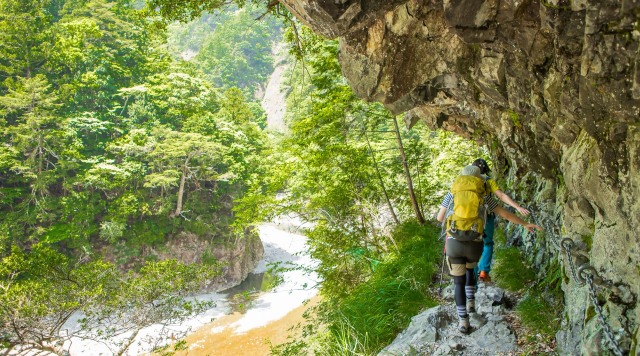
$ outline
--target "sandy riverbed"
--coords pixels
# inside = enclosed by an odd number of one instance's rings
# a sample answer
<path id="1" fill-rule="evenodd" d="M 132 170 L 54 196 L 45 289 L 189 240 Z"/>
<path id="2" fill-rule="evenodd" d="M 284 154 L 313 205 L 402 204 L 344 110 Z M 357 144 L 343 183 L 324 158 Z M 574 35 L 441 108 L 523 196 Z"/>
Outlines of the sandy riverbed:
<path id="1" fill-rule="evenodd" d="M 191 334 L 186 338 L 188 350 L 175 353 L 177 355 L 204 356 L 228 356 L 243 355 L 252 356 L 269 355 L 270 349 L 270 344 L 276 345 L 287 341 L 287 336 L 299 337 L 299 330 L 295 331 L 289 330 L 294 326 L 304 321 L 303 312 L 317 303 L 321 297 L 315 296 L 306 305 L 302 305 L 294 309 L 280 319 L 270 322 L 266 325 L 251 329 L 245 332 L 239 332 L 231 326 L 243 317 L 240 313 L 225 316 Z"/>

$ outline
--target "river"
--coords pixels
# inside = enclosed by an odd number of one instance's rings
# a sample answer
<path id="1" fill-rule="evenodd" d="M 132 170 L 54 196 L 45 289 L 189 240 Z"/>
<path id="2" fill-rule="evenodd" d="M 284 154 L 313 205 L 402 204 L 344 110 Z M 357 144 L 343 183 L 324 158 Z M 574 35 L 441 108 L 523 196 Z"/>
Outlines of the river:
<path id="1" fill-rule="evenodd" d="M 257 298 L 250 302 L 246 310 L 224 316 L 200 328 L 195 332 L 187 336 L 187 350 L 177 354 L 188 355 L 232 356 L 239 355 L 267 355 L 269 351 L 269 342 L 276 344 L 286 341 L 289 328 L 304 320 L 302 314 L 310 306 L 317 302 L 317 287 L 318 279 L 315 274 L 296 269 L 286 271 L 281 274 L 283 282 L 273 289 L 259 294 Z M 265 255 L 258 265 L 253 276 L 250 275 L 245 284 L 232 289 L 230 295 L 260 288 L 263 274 L 271 263 L 280 263 L 282 267 L 295 265 L 312 268 L 316 265 L 304 252 L 307 240 L 304 236 L 284 231 L 272 224 L 266 224 L 259 227 L 261 239 L 265 248 Z M 306 300 L 312 301 L 308 304 L 302 305 Z"/>
<path id="2" fill-rule="evenodd" d="M 214 301 L 216 306 L 177 325 L 166 326 L 152 325 L 142 330 L 124 355 L 137 355 L 150 353 L 157 344 L 152 345 L 145 340 L 157 340 L 159 333 L 164 332 L 166 336 L 165 343 L 172 343 L 172 335 L 187 333 L 187 351 L 182 354 L 197 355 L 267 355 L 269 348 L 264 340 L 270 340 L 275 344 L 285 341 L 287 329 L 302 320 L 303 303 L 308 300 L 316 301 L 318 278 L 315 273 L 286 267 L 300 266 L 312 271 L 316 264 L 305 252 L 306 248 L 306 236 L 286 231 L 291 226 L 291 221 L 281 224 L 271 223 L 258 226 L 259 234 L 264 246 L 264 256 L 255 269 L 241 285 L 219 293 L 210 293 L 194 296 L 193 299 Z M 73 337 L 67 345 L 71 356 L 80 355 L 112 355 L 113 353 L 105 344 Z M 263 290 L 270 278 L 269 268 L 275 265 L 286 268 L 278 274 L 283 281 L 274 288 Z M 69 322 L 68 329 L 76 329 L 80 315 L 76 315 Z M 238 299 L 243 304 L 239 309 Z"/>

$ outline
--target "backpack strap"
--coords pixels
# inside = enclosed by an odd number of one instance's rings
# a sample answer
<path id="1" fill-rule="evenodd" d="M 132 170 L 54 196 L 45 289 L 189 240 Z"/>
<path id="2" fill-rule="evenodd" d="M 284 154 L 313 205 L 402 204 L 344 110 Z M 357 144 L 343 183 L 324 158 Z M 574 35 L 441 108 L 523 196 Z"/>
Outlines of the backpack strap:
<path id="1" fill-rule="evenodd" d="M 487 177 L 489 176 L 483 175 L 483 182 L 484 188 L 486 195 L 486 197 L 490 197 L 492 193 L 490 189 L 488 189 L 487 185 L 487 181 L 491 178 Z"/>

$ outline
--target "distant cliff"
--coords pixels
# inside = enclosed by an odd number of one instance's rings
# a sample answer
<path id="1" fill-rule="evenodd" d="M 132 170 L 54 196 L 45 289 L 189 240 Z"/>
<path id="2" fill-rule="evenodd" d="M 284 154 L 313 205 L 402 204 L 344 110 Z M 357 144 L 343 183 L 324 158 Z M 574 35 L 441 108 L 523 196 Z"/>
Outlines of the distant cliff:
<path id="1" fill-rule="evenodd" d="M 299 19 L 324 36 L 340 39 L 340 58 L 344 74 L 357 94 L 363 99 L 381 102 L 394 113 L 406 113 L 406 123 L 410 126 L 420 122 L 474 139 L 490 148 L 496 172 L 510 184 L 519 201 L 530 202 L 537 222 L 545 227 L 545 234 L 534 241 L 525 236 L 524 246 L 540 265 L 552 259 L 559 259 L 564 272 L 565 310 L 562 331 L 557 335 L 560 354 L 600 354 L 604 350 L 602 326 L 595 314 L 588 287 L 575 279 L 590 273 L 595 277 L 598 302 L 614 335 L 623 349 L 638 350 L 640 311 L 636 303 L 640 288 L 640 50 L 640 1 L 552 0 L 537 1 L 415 0 L 281 0 Z M 572 256 L 570 264 L 566 252 L 568 248 Z"/>

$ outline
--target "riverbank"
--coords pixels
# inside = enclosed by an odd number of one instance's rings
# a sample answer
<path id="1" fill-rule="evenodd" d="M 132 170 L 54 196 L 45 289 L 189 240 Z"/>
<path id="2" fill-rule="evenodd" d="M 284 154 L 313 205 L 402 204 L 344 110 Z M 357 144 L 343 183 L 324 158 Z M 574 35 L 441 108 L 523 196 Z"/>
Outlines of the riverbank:
<path id="1" fill-rule="evenodd" d="M 285 227 L 274 224 L 263 224 L 258 228 L 265 252 L 263 260 L 258 263 L 255 273 L 263 273 L 275 265 L 277 269 L 284 269 L 280 274 L 282 282 L 273 289 L 259 294 L 254 300 L 250 301 L 245 313 L 238 312 L 220 317 L 187 336 L 187 349 L 183 354 L 194 355 L 219 355 L 223 356 L 248 354 L 255 355 L 267 355 L 269 351 L 268 340 L 275 344 L 286 341 L 289 328 L 302 321 L 302 314 L 307 308 L 304 303 L 310 299 L 314 304 L 318 301 L 317 290 L 318 279 L 315 273 L 309 273 L 299 268 L 312 269 L 316 263 L 305 253 L 307 240 L 305 236 L 285 231 Z"/>
<path id="2" fill-rule="evenodd" d="M 291 331 L 292 327 L 304 321 L 303 314 L 306 310 L 318 304 L 320 300 L 320 296 L 314 296 L 309 302 L 294 309 L 284 316 L 263 326 L 251 329 L 245 332 L 239 332 L 231 326 L 236 323 L 244 316 L 240 313 L 224 316 L 212 323 L 200 329 L 186 338 L 188 350 L 176 352 L 176 355 L 202 356 L 259 355 L 268 355 L 270 351 L 270 345 L 275 345 L 286 342 L 288 337 L 299 337 L 299 330 Z"/>
<path id="3" fill-rule="evenodd" d="M 269 355 L 269 342 L 276 344 L 285 342 L 290 328 L 303 320 L 302 315 L 306 309 L 319 301 L 317 286 L 318 282 L 317 275 L 298 268 L 313 269 L 315 263 L 306 253 L 306 236 L 282 230 L 283 226 L 275 224 L 264 224 L 259 227 L 259 233 L 265 249 L 264 259 L 259 263 L 254 273 L 263 273 L 275 265 L 277 269 L 284 268 L 280 275 L 282 282 L 272 290 L 261 293 L 249 304 L 244 313 L 236 312 L 232 314 L 218 317 L 215 321 L 201 327 L 186 337 L 187 350 L 181 351 L 181 355 L 216 355 L 220 356 L 243 355 Z"/>
<path id="4" fill-rule="evenodd" d="M 315 273 L 307 273 L 297 266 L 302 267 L 306 270 L 314 270 L 315 262 L 304 253 L 306 249 L 306 236 L 290 232 L 290 225 L 281 224 L 265 224 L 257 227 L 265 251 L 264 256 L 250 276 L 255 278 L 242 285 L 227 291 L 203 294 L 191 297 L 196 300 L 214 302 L 217 306 L 183 321 L 178 324 L 168 323 L 152 325 L 139 330 L 134 341 L 124 353 L 126 355 L 138 355 L 148 353 L 160 346 L 175 342 L 186 336 L 190 341 L 192 335 L 203 329 L 211 331 L 210 323 L 215 322 L 234 333 L 245 333 L 251 330 L 261 328 L 268 324 L 288 317 L 289 313 L 302 306 L 304 302 L 316 296 L 318 279 Z M 74 337 L 66 342 L 70 355 L 113 355 L 119 344 L 128 333 L 121 336 L 104 342 Z M 272 266 L 277 266 L 276 271 L 282 282 L 274 288 L 260 293 L 264 274 L 273 276 Z M 234 314 L 234 295 L 244 293 L 251 294 L 253 300 L 243 305 L 244 314 Z M 67 328 L 72 331 L 78 328 L 82 315 L 76 314 L 68 321 Z"/>

